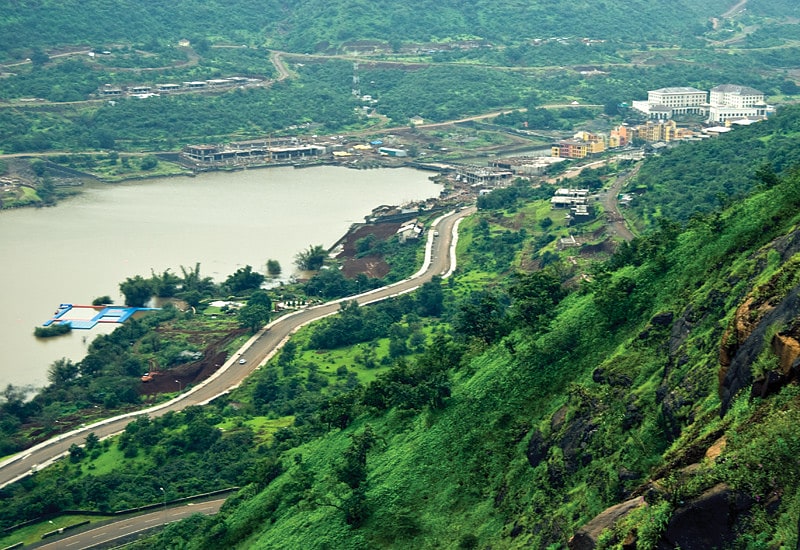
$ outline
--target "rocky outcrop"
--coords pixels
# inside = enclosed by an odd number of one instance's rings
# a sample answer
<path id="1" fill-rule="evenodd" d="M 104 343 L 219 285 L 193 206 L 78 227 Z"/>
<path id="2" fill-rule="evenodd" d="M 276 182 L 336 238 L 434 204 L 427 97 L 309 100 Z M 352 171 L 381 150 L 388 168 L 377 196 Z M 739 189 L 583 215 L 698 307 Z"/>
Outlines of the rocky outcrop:
<path id="1" fill-rule="evenodd" d="M 741 390 L 754 384 L 751 366 L 763 349 L 767 332 L 770 327 L 779 326 L 789 327 L 800 314 L 800 288 L 796 287 L 777 303 L 767 300 L 756 301 L 751 297 L 738 308 L 736 315 L 723 340 L 720 352 L 720 395 L 722 402 L 722 415 L 727 411 L 734 396 Z M 794 346 L 787 338 L 772 344 L 773 350 L 777 350 L 781 359 L 781 365 L 790 364 L 790 370 L 796 359 Z"/>
<path id="2" fill-rule="evenodd" d="M 617 522 L 639 507 L 647 505 L 643 497 L 639 496 L 611 507 L 602 512 L 589 522 L 578 530 L 568 541 L 568 545 L 571 550 L 593 550 L 596 546 L 598 538 L 604 529 L 612 529 Z"/>
<path id="3" fill-rule="evenodd" d="M 657 547 L 660 550 L 671 550 L 677 548 L 684 550 L 706 550 L 712 548 L 728 548 L 736 539 L 735 526 L 742 515 L 748 511 L 752 503 L 740 493 L 733 491 L 725 484 L 719 484 L 687 503 L 677 508 L 673 513 L 665 531 Z"/>
<path id="4" fill-rule="evenodd" d="M 774 336 L 771 343 L 771 349 L 779 359 L 779 370 L 781 374 L 788 375 L 796 364 L 800 356 L 800 342 L 791 335 L 778 333 Z"/>

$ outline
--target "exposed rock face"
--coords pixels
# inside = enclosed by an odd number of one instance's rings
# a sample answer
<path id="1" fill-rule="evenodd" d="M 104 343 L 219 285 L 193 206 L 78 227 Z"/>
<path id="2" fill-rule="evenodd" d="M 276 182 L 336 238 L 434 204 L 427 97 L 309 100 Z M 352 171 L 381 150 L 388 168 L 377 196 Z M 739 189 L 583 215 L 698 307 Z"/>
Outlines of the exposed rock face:
<path id="1" fill-rule="evenodd" d="M 740 516 L 750 508 L 750 502 L 724 484 L 719 484 L 676 510 L 673 514 L 658 546 L 659 550 L 679 548 L 683 550 L 707 550 L 713 548 L 728 548 L 735 539 L 734 527 Z"/>
<path id="2" fill-rule="evenodd" d="M 800 314 L 800 288 L 795 287 L 777 305 L 765 300 L 758 304 L 750 298 L 737 310 L 735 320 L 724 337 L 720 356 L 720 396 L 722 400 L 722 415 L 727 411 L 733 398 L 739 391 L 753 383 L 751 366 L 763 348 L 766 331 L 773 326 L 789 326 L 794 318 Z M 787 339 L 786 344 L 773 344 L 773 350 L 777 347 L 787 356 L 781 360 L 788 362 L 794 352 L 794 348 Z"/>
<path id="3" fill-rule="evenodd" d="M 593 550 L 596 546 L 598 538 L 602 531 L 607 528 L 612 528 L 615 523 L 635 509 L 647 505 L 643 497 L 640 496 L 608 508 L 578 530 L 572 538 L 568 541 L 568 545 L 571 550 Z"/>
<path id="4" fill-rule="evenodd" d="M 776 334 L 773 338 L 771 344 L 771 349 L 779 359 L 780 363 L 780 372 L 784 375 L 788 375 L 800 356 L 800 343 L 793 336 L 782 334 Z"/>
<path id="5" fill-rule="evenodd" d="M 527 451 L 526 453 L 530 466 L 534 468 L 540 464 L 547 456 L 548 446 L 540 430 L 536 429 L 533 432 L 529 441 Z"/>

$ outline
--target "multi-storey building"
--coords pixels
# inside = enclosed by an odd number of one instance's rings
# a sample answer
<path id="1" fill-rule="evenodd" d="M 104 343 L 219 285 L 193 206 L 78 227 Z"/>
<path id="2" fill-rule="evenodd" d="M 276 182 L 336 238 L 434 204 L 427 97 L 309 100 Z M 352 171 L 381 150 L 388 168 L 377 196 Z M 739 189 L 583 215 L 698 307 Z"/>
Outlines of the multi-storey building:
<path id="1" fill-rule="evenodd" d="M 551 154 L 554 157 L 569 158 L 584 158 L 591 154 L 596 154 L 605 151 L 605 140 L 600 136 L 586 132 L 579 132 L 570 140 L 562 140 L 555 144 L 551 148 Z"/>
<path id="2" fill-rule="evenodd" d="M 708 92 L 690 87 L 668 87 L 660 89 L 648 91 L 648 101 L 633 101 L 633 108 L 645 114 L 651 119 L 666 120 L 678 114 L 705 114 L 707 109 Z"/>
<path id="3" fill-rule="evenodd" d="M 768 108 L 765 102 L 764 92 L 745 86 L 727 84 L 715 87 L 710 91 L 709 112 L 708 121 L 716 123 L 726 122 L 726 120 L 747 118 L 762 117 L 766 116 Z"/>

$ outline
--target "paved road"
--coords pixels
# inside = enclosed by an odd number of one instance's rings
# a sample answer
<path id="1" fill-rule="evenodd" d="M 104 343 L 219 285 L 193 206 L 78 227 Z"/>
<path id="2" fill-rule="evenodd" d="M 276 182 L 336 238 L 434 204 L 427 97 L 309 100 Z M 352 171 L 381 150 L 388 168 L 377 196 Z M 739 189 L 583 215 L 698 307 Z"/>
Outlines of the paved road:
<path id="1" fill-rule="evenodd" d="M 213 515 L 217 513 L 225 501 L 224 498 L 211 501 L 184 504 L 178 507 L 168 507 L 148 513 L 110 522 L 103 522 L 103 525 L 85 530 L 70 536 L 60 536 L 35 547 L 39 549 L 54 550 L 80 550 L 92 548 L 102 545 L 106 546 L 113 541 L 135 535 L 144 531 L 186 518 L 197 513 L 208 515 Z"/>
<path id="2" fill-rule="evenodd" d="M 360 305 L 371 303 L 414 290 L 435 276 L 449 276 L 455 268 L 455 248 L 458 222 L 476 210 L 472 207 L 461 211 L 448 213 L 437 219 L 429 232 L 424 263 L 420 271 L 409 279 L 357 296 L 331 302 L 280 317 L 256 334 L 211 377 L 188 392 L 166 403 L 153 408 L 124 415 L 96 423 L 57 437 L 18 454 L 0 464 L 0 488 L 20 479 L 45 466 L 67 453 L 72 444 L 83 445 L 88 433 L 93 432 L 101 439 L 123 431 L 128 423 L 141 414 L 157 417 L 165 414 L 169 411 L 179 411 L 189 406 L 205 404 L 236 387 L 249 375 L 272 357 L 296 330 L 311 322 L 339 311 L 341 302 L 356 299 Z M 239 364 L 239 359 L 246 359 L 245 364 Z"/>

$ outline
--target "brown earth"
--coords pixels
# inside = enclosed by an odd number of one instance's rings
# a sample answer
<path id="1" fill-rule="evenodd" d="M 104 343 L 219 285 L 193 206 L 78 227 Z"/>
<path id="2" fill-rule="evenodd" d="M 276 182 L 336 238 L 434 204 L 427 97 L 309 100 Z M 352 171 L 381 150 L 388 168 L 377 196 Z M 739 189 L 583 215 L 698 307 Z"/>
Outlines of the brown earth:
<path id="1" fill-rule="evenodd" d="M 358 240 L 371 235 L 378 241 L 385 241 L 392 237 L 401 225 L 398 221 L 382 223 L 370 224 L 353 226 L 344 238 L 339 243 L 344 249 L 335 257 L 343 263 L 342 271 L 345 277 L 352 278 L 361 273 L 369 277 L 380 278 L 389 273 L 390 267 L 381 255 L 371 255 L 357 258 L 356 245 Z"/>
<path id="2" fill-rule="evenodd" d="M 228 343 L 246 332 L 246 329 L 235 329 L 229 332 L 210 333 L 199 331 L 193 331 L 190 335 L 190 340 L 201 340 L 206 346 L 200 360 L 187 363 L 165 370 L 160 370 L 153 373 L 150 381 L 141 383 L 139 389 L 140 395 L 151 396 L 156 394 L 176 392 L 179 388 L 183 390 L 208 378 L 225 363 L 228 357 L 228 352 L 224 350 Z"/>

